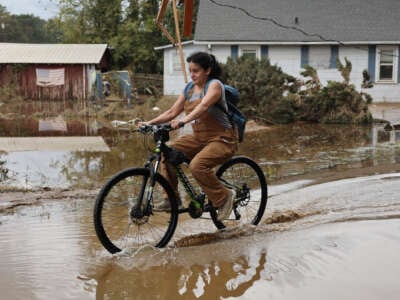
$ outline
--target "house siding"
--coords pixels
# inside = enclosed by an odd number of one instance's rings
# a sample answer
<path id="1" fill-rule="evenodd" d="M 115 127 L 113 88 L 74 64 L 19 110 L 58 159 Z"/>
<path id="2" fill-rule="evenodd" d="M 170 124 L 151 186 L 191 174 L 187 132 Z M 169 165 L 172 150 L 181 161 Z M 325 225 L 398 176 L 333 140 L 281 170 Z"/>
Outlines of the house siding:
<path id="1" fill-rule="evenodd" d="M 285 72 L 300 79 L 304 79 L 300 74 L 303 69 L 301 64 L 305 62 L 305 56 L 307 52 L 308 62 L 310 62 L 308 55 L 325 52 L 328 53 L 327 58 L 326 66 L 322 68 L 317 68 L 318 75 L 322 84 L 326 85 L 328 81 L 342 81 L 343 79 L 339 71 L 335 68 L 331 68 L 333 57 L 337 56 L 344 65 L 346 57 L 352 64 L 352 71 L 350 75 L 350 80 L 360 91 L 363 78 L 362 74 L 364 70 L 370 70 L 371 67 L 375 68 L 375 64 L 371 64 L 371 56 L 373 48 L 366 46 L 338 46 L 333 51 L 331 46 L 325 46 L 311 45 L 306 47 L 299 45 L 268 45 L 268 57 L 272 64 L 276 64 Z M 170 53 L 175 52 L 176 54 L 176 49 L 167 49 L 164 53 L 164 93 L 167 95 L 177 95 L 182 92 L 185 84 L 181 72 L 170 74 L 169 59 Z M 400 102 L 400 84 L 374 84 L 374 88 L 363 90 L 372 96 L 375 102 Z M 212 45 L 210 49 L 204 45 L 192 45 L 184 48 L 185 57 L 193 51 L 207 51 L 214 54 L 219 62 L 226 63 L 227 59 L 231 56 L 231 45 Z M 260 44 L 260 53 L 264 53 Z M 400 64 L 398 70 L 400 73 Z M 375 73 L 370 73 L 371 76 Z"/>
<path id="2" fill-rule="evenodd" d="M 185 85 L 185 81 L 181 70 L 180 65 L 176 65 L 176 62 L 179 57 L 179 53 L 178 53 L 176 48 L 169 48 L 164 50 L 164 64 L 163 89 L 164 95 L 178 95 L 182 92 Z M 188 45 L 183 48 L 183 54 L 184 54 L 187 73 L 188 79 L 190 82 L 190 74 L 188 70 L 186 62 L 186 58 L 192 53 L 198 51 L 207 51 L 207 45 Z M 176 66 L 174 69 L 174 65 Z"/>

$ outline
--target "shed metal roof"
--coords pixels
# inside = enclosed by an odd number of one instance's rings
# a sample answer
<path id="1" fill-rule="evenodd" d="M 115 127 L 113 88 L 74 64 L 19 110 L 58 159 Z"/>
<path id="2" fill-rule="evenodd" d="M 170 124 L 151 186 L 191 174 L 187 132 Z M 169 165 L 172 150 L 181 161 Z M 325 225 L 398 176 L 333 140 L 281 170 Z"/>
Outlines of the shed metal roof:
<path id="1" fill-rule="evenodd" d="M 253 0 L 205 0 L 200 2 L 194 40 L 198 42 L 254 42 L 275 43 L 280 42 L 284 43 L 333 42 L 354 42 L 371 43 L 378 42 L 400 42 L 399 22 L 400 10 L 400 0 L 394 0 L 295 0 L 271 0 L 267 1 Z"/>
<path id="2" fill-rule="evenodd" d="M 107 44 L 33 44 L 11 43 L 0 43 L 0 63 L 25 63 L 48 64 L 99 64 L 107 48 Z"/>

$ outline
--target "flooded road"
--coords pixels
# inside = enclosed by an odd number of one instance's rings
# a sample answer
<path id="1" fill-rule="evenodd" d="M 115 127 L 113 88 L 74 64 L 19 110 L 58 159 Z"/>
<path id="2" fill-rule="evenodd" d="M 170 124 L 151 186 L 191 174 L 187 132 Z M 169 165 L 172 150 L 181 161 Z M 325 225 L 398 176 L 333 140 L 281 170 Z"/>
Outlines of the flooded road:
<path id="1" fill-rule="evenodd" d="M 92 209 L 93 199 L 80 199 L 51 201 L 40 205 L 16 208 L 12 214 L 5 214 L 0 217 L 0 285 L 4 299 L 221 299 L 343 299 L 398 299 L 399 292 L 400 258 L 400 173 L 396 173 L 329 182 L 280 193 L 282 189 L 291 190 L 290 186 L 271 187 L 271 194 L 266 215 L 260 226 L 239 228 L 226 232 L 216 232 L 210 220 L 189 220 L 181 218 L 174 241 L 177 245 L 182 239 L 186 241 L 182 247 L 175 247 L 173 242 L 165 249 L 144 248 L 134 253 L 128 253 L 112 256 L 103 249 L 95 236 L 92 224 Z"/>
<path id="2" fill-rule="evenodd" d="M 239 152 L 259 162 L 270 184 L 267 210 L 259 226 L 238 228 L 228 231 L 217 231 L 209 219 L 193 220 L 181 215 L 173 241 L 164 249 L 145 248 L 112 256 L 100 244 L 94 232 L 92 215 L 95 195 L 102 183 L 112 174 L 131 165 L 142 165 L 152 143 L 145 145 L 139 136 L 103 130 L 95 131 L 86 129 L 81 135 L 101 135 L 110 148 L 110 152 L 36 151 L 1 153 L 0 160 L 8 178 L 2 184 L 4 189 L 28 189 L 26 193 L 1 193 L 1 201 L 12 203 L 0 212 L 0 288 L 4 299 L 305 299 L 398 299 L 400 271 L 400 162 L 400 134 L 395 129 L 389 130 L 378 124 L 372 127 L 328 126 L 313 124 L 293 124 L 249 133 Z"/>

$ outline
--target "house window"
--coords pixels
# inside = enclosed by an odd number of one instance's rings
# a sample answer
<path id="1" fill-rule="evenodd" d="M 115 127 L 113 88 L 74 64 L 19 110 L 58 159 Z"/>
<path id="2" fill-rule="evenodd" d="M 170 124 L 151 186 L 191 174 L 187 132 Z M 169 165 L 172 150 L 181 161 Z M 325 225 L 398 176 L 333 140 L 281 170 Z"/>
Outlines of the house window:
<path id="1" fill-rule="evenodd" d="M 377 54 L 376 65 L 376 74 L 377 82 L 383 82 L 392 83 L 397 82 L 398 52 L 397 47 L 385 46 L 387 47 L 377 47 L 376 56 Z"/>
<path id="2" fill-rule="evenodd" d="M 257 47 L 241 47 L 240 50 L 240 56 L 243 57 L 247 57 L 258 58 L 258 54 Z"/>
<path id="3" fill-rule="evenodd" d="M 181 67 L 181 63 L 180 56 L 178 52 L 174 52 L 176 53 L 173 53 L 172 64 L 172 68 L 173 72 L 181 72 L 182 68 Z"/>
<path id="4" fill-rule="evenodd" d="M 309 50 L 309 65 L 316 69 L 327 69 L 330 67 L 331 59 L 331 50 L 330 46 L 311 46 Z"/>

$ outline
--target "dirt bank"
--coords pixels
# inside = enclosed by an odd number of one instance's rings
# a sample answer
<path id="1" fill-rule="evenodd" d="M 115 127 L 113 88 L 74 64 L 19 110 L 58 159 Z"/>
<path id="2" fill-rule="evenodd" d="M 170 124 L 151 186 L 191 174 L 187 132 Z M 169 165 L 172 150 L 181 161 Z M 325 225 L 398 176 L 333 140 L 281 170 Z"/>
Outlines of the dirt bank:
<path id="1" fill-rule="evenodd" d="M 40 189 L 42 190 L 24 191 L 6 191 L 0 192 L 0 213 L 3 213 L 9 211 L 16 207 L 23 206 L 39 204 L 45 201 L 52 200 L 69 200 L 76 199 L 89 198 L 94 200 L 98 192 L 98 189 L 89 190 L 85 189 L 64 190 L 60 189 Z"/>

